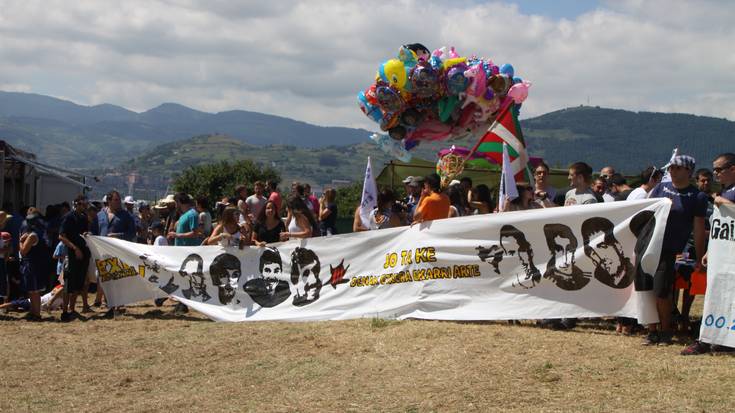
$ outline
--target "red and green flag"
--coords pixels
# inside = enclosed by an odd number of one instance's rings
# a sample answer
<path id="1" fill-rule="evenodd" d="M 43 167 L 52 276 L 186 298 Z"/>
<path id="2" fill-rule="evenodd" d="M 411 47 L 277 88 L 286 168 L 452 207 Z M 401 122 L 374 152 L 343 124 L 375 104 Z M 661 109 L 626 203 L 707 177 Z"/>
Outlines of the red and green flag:
<path id="1" fill-rule="evenodd" d="M 510 158 L 512 170 L 516 181 L 523 181 L 533 184 L 533 178 L 532 170 L 517 115 L 517 105 L 511 103 L 503 108 L 494 122 L 480 139 L 471 152 L 470 156 L 473 154 L 482 156 L 493 161 L 494 163 L 503 165 L 503 143 L 507 143 L 508 147 L 508 154 Z"/>

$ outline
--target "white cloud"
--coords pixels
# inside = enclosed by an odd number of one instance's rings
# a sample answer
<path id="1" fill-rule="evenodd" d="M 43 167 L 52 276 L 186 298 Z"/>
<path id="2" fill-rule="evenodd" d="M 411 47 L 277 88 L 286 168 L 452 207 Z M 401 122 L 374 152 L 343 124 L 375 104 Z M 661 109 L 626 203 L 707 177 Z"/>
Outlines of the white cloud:
<path id="1" fill-rule="evenodd" d="M 103 2 L 97 1 L 0 1 L 0 88 L 69 97 L 82 104 L 111 103 L 142 111 L 164 102 L 177 102 L 205 111 L 244 109 L 282 115 L 318 124 L 374 127 L 358 110 L 354 95 L 368 86 L 380 62 L 392 57 L 402 43 L 419 41 L 431 48 L 454 44 L 460 53 L 483 55 L 499 63 L 512 62 L 520 76 L 535 83 L 522 112 L 525 117 L 586 103 L 635 110 L 679 111 L 735 119 L 735 86 L 731 80 L 735 65 L 735 55 L 731 52 L 735 39 L 735 2 L 612 1 L 594 11 L 567 20 L 525 15 L 516 6 L 497 3 L 418 1 L 373 2 L 203 1 L 192 0 Z"/>

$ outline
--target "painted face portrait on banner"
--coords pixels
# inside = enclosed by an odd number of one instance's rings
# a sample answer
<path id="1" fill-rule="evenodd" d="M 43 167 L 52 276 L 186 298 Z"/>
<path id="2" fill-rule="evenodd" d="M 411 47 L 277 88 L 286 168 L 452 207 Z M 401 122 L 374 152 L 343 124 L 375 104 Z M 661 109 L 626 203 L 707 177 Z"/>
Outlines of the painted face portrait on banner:
<path id="1" fill-rule="evenodd" d="M 534 255 L 531 245 L 526 239 L 525 234 L 512 225 L 504 225 L 500 231 L 500 246 L 503 251 L 503 258 L 499 265 L 500 269 L 500 275 L 506 277 L 510 275 L 514 278 L 513 287 L 531 288 L 540 282 L 541 276 L 540 272 L 535 265 L 533 261 Z"/>
<path id="2" fill-rule="evenodd" d="M 636 243 L 634 248 L 635 256 L 635 288 L 639 291 L 647 291 L 653 289 L 653 272 L 656 269 L 652 267 L 651 271 L 646 271 L 641 264 L 641 259 L 648 248 L 652 238 L 656 224 L 654 212 L 649 210 L 645 210 L 638 213 L 632 218 L 629 224 L 629 228 L 636 238 Z"/>
<path id="3" fill-rule="evenodd" d="M 287 280 L 289 277 L 284 275 L 282 261 L 279 251 L 274 248 L 265 248 L 262 252 L 259 259 L 259 267 L 260 275 L 250 280 L 243 285 L 244 290 L 251 298 L 255 302 L 262 307 L 274 307 L 285 301 L 291 294 L 289 284 Z"/>
<path id="4" fill-rule="evenodd" d="M 606 285 L 615 288 L 626 288 L 634 281 L 634 268 L 629 258 L 625 257 L 623 247 L 614 235 L 614 225 L 610 220 L 600 217 L 594 217 L 583 221 L 581 228 L 585 255 L 595 264 L 594 278 Z"/>
<path id="5" fill-rule="evenodd" d="M 318 257 L 312 250 L 304 248 L 298 247 L 292 252 L 291 259 L 291 281 L 296 290 L 296 294 L 293 299 L 293 305 L 298 306 L 303 306 L 311 303 L 319 299 L 320 291 L 324 282 L 320 278 L 320 262 Z"/>
<path id="6" fill-rule="evenodd" d="M 576 265 L 575 258 L 575 252 L 578 246 L 578 242 L 572 231 L 568 226 L 561 224 L 546 224 L 543 228 L 544 233 L 551 257 L 547 264 L 546 270 L 544 274 L 544 278 L 550 279 L 556 286 L 564 290 L 573 291 L 581 289 L 589 283 L 589 273 L 585 273 Z"/>
<path id="7" fill-rule="evenodd" d="M 231 254 L 221 254 L 214 259 L 209 269 L 211 279 L 214 286 L 218 288 L 218 296 L 221 304 L 225 305 L 230 303 L 233 299 L 237 290 L 239 281 L 241 274 L 241 264 L 239 259 L 235 256 Z"/>
<path id="8" fill-rule="evenodd" d="M 178 274 L 188 282 L 190 288 L 182 290 L 184 297 L 188 299 L 200 297 L 203 302 L 212 298 L 207 291 L 203 270 L 203 260 L 201 256 L 197 254 L 190 254 L 182 263 Z"/>

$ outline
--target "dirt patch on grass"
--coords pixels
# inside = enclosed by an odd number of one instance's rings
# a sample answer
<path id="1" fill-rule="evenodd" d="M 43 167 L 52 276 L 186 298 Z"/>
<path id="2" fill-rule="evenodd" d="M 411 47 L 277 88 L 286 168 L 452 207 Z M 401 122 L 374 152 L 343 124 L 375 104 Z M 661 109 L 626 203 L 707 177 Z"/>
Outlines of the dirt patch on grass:
<path id="1" fill-rule="evenodd" d="M 184 317 L 173 316 L 171 307 L 130 306 L 126 314 L 113 320 L 100 319 L 101 312 L 84 321 L 31 323 L 18 320 L 19 314 L 0 316 L 0 368 L 5 374 L 0 383 L 0 411 L 35 411 L 72 408 L 82 411 L 287 411 L 400 411 L 727 411 L 735 400 L 730 387 L 735 358 L 726 356 L 679 357 L 682 344 L 669 347 L 641 347 L 641 337 L 616 336 L 610 322 L 583 322 L 573 331 L 561 332 L 539 329 L 528 321 L 517 327 L 506 323 L 458 323 L 433 321 L 368 319 L 339 322 L 283 323 L 266 322 L 229 324 L 212 322 L 193 312 Z"/>

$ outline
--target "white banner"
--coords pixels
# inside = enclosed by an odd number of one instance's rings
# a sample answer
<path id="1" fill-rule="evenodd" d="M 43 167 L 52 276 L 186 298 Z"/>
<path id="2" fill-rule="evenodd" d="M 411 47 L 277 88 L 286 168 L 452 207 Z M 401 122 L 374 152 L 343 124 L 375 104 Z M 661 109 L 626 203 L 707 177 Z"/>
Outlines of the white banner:
<path id="1" fill-rule="evenodd" d="M 735 206 L 721 206 L 714 208 L 711 220 L 707 258 L 707 284 L 700 335 L 700 340 L 707 343 L 735 347 Z"/>
<path id="2" fill-rule="evenodd" d="M 650 276 L 657 267 L 670 200 L 652 199 L 442 219 L 408 227 L 290 241 L 265 248 L 181 247 L 155 247 L 101 237 L 87 238 L 107 296 L 113 306 L 146 299 L 161 291 L 218 321 L 275 320 L 334 320 L 368 317 L 458 320 L 489 320 L 616 316 L 634 317 L 643 323 L 658 322 L 653 293 L 634 291 L 634 286 L 650 288 Z"/>

